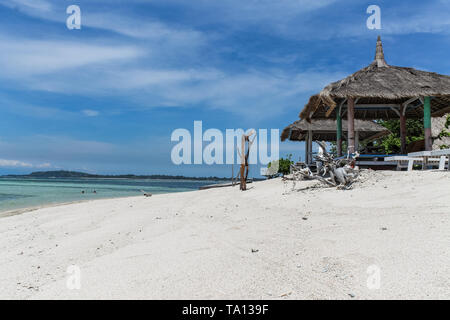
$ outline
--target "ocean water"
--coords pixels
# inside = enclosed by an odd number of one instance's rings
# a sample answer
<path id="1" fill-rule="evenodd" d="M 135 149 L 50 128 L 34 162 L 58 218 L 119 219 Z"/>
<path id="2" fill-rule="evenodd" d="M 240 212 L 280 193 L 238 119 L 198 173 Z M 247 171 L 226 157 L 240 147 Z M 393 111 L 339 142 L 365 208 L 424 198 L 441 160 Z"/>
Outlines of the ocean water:
<path id="1" fill-rule="evenodd" d="M 203 185 L 218 183 L 217 181 L 175 180 L 139 179 L 107 179 L 73 178 L 35 179 L 23 178 L 0 178 L 0 212 L 62 203 L 85 200 L 134 196 L 142 195 L 141 190 L 154 194 L 191 191 L 196 190 Z"/>

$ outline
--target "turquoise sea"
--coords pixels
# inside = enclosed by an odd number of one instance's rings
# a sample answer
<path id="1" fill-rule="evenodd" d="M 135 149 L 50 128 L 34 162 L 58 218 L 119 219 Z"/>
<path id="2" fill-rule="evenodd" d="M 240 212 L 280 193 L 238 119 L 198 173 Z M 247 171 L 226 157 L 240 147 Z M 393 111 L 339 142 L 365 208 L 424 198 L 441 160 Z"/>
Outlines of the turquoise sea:
<path id="1" fill-rule="evenodd" d="M 142 195 L 141 190 L 154 194 L 191 191 L 196 190 L 203 185 L 218 183 L 217 181 L 178 180 L 136 179 L 64 178 L 34 179 L 30 178 L 0 178 L 0 212 L 33 207 L 77 201 L 106 198 L 125 197 Z"/>

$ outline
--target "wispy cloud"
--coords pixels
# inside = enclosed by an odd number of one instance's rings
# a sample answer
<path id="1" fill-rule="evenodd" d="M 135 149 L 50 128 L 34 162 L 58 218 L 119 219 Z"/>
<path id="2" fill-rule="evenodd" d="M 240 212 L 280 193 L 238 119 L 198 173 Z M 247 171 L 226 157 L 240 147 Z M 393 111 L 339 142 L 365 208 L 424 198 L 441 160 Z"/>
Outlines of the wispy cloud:
<path id="1" fill-rule="evenodd" d="M 0 52 L 0 67 L 3 71 L 3 76 L 7 75 L 11 77 L 22 77 L 36 75 L 53 73 L 62 70 L 78 68 L 92 64 L 107 64 L 111 62 L 133 59 L 142 55 L 143 51 L 141 49 L 131 46 L 114 46 L 90 44 L 77 42 L 55 41 L 41 41 L 25 39 L 12 39 L 8 37 L 0 36 L 0 40 L 2 43 L 2 49 Z"/>
<path id="2" fill-rule="evenodd" d="M 0 4 L 11 8 L 16 8 L 25 12 L 31 14 L 34 12 L 47 12 L 51 11 L 53 7 L 51 3 L 51 2 L 44 0 L 0 0 Z"/>
<path id="3" fill-rule="evenodd" d="M 101 113 L 98 111 L 89 109 L 86 109 L 82 110 L 82 113 L 86 116 L 91 117 L 95 117 L 99 115 Z"/>

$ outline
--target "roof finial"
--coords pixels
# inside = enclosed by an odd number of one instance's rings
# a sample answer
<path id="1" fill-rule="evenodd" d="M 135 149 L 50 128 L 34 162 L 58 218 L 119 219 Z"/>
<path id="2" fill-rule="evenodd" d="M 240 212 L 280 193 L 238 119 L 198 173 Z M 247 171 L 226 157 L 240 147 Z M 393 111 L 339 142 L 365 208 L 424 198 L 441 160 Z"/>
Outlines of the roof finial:
<path id="1" fill-rule="evenodd" d="M 384 54 L 383 49 L 381 38 L 382 37 L 378 36 L 376 48 L 376 52 L 375 59 L 376 62 L 378 67 L 383 67 L 387 66 L 387 64 L 384 58 Z"/>

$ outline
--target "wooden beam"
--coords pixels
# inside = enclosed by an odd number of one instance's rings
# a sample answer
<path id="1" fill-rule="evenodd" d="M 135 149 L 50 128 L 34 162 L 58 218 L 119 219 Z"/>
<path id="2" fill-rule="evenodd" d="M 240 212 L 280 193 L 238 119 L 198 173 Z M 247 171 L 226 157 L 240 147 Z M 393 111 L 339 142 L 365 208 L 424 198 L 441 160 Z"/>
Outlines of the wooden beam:
<path id="1" fill-rule="evenodd" d="M 336 107 L 336 104 L 335 106 L 329 107 L 329 108 L 326 113 L 325 116 L 328 118 Z M 343 105 L 347 100 L 348 99 L 344 99 L 339 105 L 338 110 L 337 108 L 337 112 L 341 113 L 341 109 Z"/>
<path id="2" fill-rule="evenodd" d="M 409 99 L 403 103 L 402 104 L 403 108 L 404 106 L 403 110 L 403 113 L 406 114 L 407 108 L 409 105 L 410 104 L 420 98 L 417 97 L 414 97 Z"/>
<path id="3" fill-rule="evenodd" d="M 355 106 L 354 99 L 352 98 L 348 98 L 347 109 L 347 122 L 348 130 L 347 128 L 348 134 L 348 150 L 351 154 L 355 152 L 355 142 L 354 121 L 354 111 Z"/>
<path id="4" fill-rule="evenodd" d="M 435 112 L 430 115 L 433 117 L 441 116 L 447 113 L 450 113 L 450 106 Z"/>
<path id="5" fill-rule="evenodd" d="M 403 107 L 399 106 L 399 108 L 391 107 L 391 108 L 400 118 L 400 111 L 401 113 L 400 109 Z"/>
<path id="6" fill-rule="evenodd" d="M 355 109 L 384 109 L 399 108 L 402 106 L 399 104 L 355 104 Z"/>
<path id="7" fill-rule="evenodd" d="M 325 115 L 327 118 L 329 117 L 335 108 L 337 106 L 330 106 Z"/>

